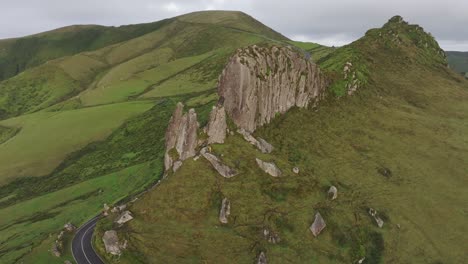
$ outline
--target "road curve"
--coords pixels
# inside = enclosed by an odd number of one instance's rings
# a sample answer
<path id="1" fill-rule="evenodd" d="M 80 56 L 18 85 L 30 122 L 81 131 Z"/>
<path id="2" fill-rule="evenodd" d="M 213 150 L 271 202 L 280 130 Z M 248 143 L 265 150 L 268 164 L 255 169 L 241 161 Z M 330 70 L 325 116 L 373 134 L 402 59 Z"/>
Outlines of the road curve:
<path id="1" fill-rule="evenodd" d="M 97 222 L 100 218 L 100 216 L 96 216 L 78 229 L 72 241 L 72 247 L 71 245 L 72 254 L 77 264 L 104 264 L 104 263 L 94 250 L 92 243 L 92 236 Z"/>

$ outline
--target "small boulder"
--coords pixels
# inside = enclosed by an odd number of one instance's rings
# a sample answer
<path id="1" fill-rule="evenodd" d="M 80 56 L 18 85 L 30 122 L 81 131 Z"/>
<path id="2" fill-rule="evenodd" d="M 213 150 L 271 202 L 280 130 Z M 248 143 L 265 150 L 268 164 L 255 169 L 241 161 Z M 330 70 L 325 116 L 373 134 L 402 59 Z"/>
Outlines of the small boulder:
<path id="1" fill-rule="evenodd" d="M 69 232 L 73 232 L 76 228 L 73 224 L 69 222 L 70 223 L 66 223 L 64 226 L 64 229 Z"/>
<path id="2" fill-rule="evenodd" d="M 106 252 L 113 255 L 120 255 L 121 253 L 120 245 L 119 243 L 119 239 L 115 230 L 110 230 L 105 232 L 102 239 L 105 246 Z"/>
<path id="3" fill-rule="evenodd" d="M 66 260 L 65 259 L 64 264 L 72 264 L 72 262 L 68 260 Z"/>
<path id="4" fill-rule="evenodd" d="M 175 172 L 182 166 L 183 162 L 179 160 L 178 160 L 174 162 L 173 167 L 173 172 Z"/>
<path id="5" fill-rule="evenodd" d="M 133 218 L 133 217 L 130 211 L 126 210 L 128 211 L 123 212 L 117 219 L 115 222 L 119 224 L 120 225 L 121 225 L 132 220 Z"/>
<path id="6" fill-rule="evenodd" d="M 258 138 L 256 145 L 259 150 L 263 153 L 271 153 L 273 151 L 274 147 L 269 143 L 263 139 L 262 138 Z"/>
<path id="7" fill-rule="evenodd" d="M 376 223 L 379 228 L 382 228 L 384 224 L 384 222 L 378 215 L 377 211 L 375 209 L 371 208 L 369 208 L 368 212 L 374 219 Z"/>
<path id="8" fill-rule="evenodd" d="M 266 162 L 256 158 L 257 165 L 264 171 L 274 177 L 278 177 L 282 174 L 281 170 L 277 167 L 275 163 L 271 162 Z"/>
<path id="9" fill-rule="evenodd" d="M 328 191 L 328 195 L 329 199 L 333 200 L 337 198 L 337 188 L 335 186 L 331 186 Z"/>
<path id="10" fill-rule="evenodd" d="M 235 176 L 239 173 L 237 171 L 222 163 L 219 158 L 212 154 L 207 152 L 207 148 L 203 148 L 200 153 L 201 153 L 203 157 L 207 159 L 218 173 L 222 176 L 226 178 L 230 178 Z"/>
<path id="11" fill-rule="evenodd" d="M 319 212 L 317 212 L 315 216 L 315 219 L 313 223 L 310 228 L 311 231 L 316 238 L 320 233 L 326 226 L 326 224 L 324 220 Z"/>
<path id="12" fill-rule="evenodd" d="M 222 201 L 222 204 L 219 215 L 219 220 L 221 223 L 226 224 L 228 223 L 228 218 L 230 214 L 230 201 L 226 198 L 225 197 Z"/>
<path id="13" fill-rule="evenodd" d="M 266 264 L 268 263 L 267 260 L 265 253 L 263 251 L 261 252 L 260 253 L 258 257 L 257 264 Z"/>
<path id="14" fill-rule="evenodd" d="M 298 167 L 294 167 L 293 170 L 294 173 L 296 174 L 300 173 L 298 172 L 300 171 Z"/>
<path id="15" fill-rule="evenodd" d="M 264 237 L 269 243 L 276 244 L 280 242 L 281 240 L 281 239 L 278 233 L 268 230 L 270 229 L 264 228 L 263 233 Z"/>
<path id="16" fill-rule="evenodd" d="M 55 241 L 52 245 L 51 251 L 52 255 L 56 257 L 60 257 L 61 255 L 61 253 L 58 247 L 56 242 Z"/>

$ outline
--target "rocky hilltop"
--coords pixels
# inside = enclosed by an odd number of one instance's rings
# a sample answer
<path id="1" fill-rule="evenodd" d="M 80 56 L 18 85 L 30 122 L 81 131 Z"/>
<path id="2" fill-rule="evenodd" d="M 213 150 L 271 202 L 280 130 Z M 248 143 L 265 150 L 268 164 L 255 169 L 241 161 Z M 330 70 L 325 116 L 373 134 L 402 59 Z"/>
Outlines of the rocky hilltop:
<path id="1" fill-rule="evenodd" d="M 224 106 L 228 115 L 238 127 L 244 129 L 249 132 L 253 132 L 258 127 L 268 123 L 278 113 L 284 113 L 292 107 L 306 107 L 311 104 L 315 105 L 317 101 L 323 97 L 327 82 L 317 66 L 301 54 L 296 52 L 292 48 L 275 46 L 269 47 L 262 47 L 254 45 L 247 48 L 240 49 L 232 56 L 220 77 L 218 89 L 220 101 Z"/>

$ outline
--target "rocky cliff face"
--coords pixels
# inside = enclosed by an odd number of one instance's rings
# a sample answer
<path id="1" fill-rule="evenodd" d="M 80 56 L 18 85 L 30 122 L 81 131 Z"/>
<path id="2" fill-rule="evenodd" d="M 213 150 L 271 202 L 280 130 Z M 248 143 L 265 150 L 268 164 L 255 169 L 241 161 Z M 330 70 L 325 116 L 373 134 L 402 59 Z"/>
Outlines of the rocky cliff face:
<path id="1" fill-rule="evenodd" d="M 247 48 L 238 50 L 228 63 L 219 80 L 218 92 L 220 96 L 220 103 L 223 104 L 227 113 L 237 126 L 249 132 L 253 132 L 258 127 L 268 123 L 278 113 L 284 113 L 292 107 L 306 107 L 311 104 L 315 104 L 323 95 L 327 82 L 316 65 L 289 47 L 260 47 L 255 45 Z"/>
<path id="2" fill-rule="evenodd" d="M 178 103 L 169 124 L 166 134 L 166 143 L 165 166 L 166 171 L 173 167 L 174 171 L 181 165 L 181 161 L 185 160 L 196 155 L 197 139 L 197 132 L 199 125 L 197 121 L 197 115 L 194 109 L 190 109 L 188 113 L 183 114 L 184 105 L 182 103 Z"/>

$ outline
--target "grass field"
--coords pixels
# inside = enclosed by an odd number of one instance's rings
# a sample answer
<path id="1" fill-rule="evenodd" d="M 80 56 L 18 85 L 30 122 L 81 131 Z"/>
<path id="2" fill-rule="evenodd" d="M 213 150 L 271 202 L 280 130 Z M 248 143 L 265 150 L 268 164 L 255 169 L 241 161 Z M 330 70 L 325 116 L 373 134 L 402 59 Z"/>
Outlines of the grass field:
<path id="1" fill-rule="evenodd" d="M 0 210 L 1 217 L 0 222 L 0 259 L 2 263 L 13 263 L 21 257 L 34 249 L 35 253 L 28 258 L 23 259 L 24 263 L 63 263 L 64 259 L 72 260 L 70 255 L 60 258 L 53 257 L 49 252 L 55 237 L 66 222 L 70 221 L 78 226 L 88 220 L 91 215 L 96 214 L 102 209 L 103 203 L 111 204 L 140 190 L 151 181 L 155 181 L 159 176 L 153 173 L 158 171 L 154 166 L 161 166 L 150 161 L 142 164 L 133 166 L 123 170 L 80 183 L 64 189 L 28 200 Z"/>
<path id="2" fill-rule="evenodd" d="M 143 101 L 109 105 L 59 112 L 40 112 L 6 120 L 0 122 L 1 126 L 17 128 L 21 130 L 12 138 L 0 145 L 0 184 L 4 184 L 18 177 L 31 176 L 42 176 L 49 173 L 64 159 L 66 155 L 83 147 L 89 143 L 106 138 L 109 134 L 127 119 L 151 108 L 152 103 Z"/>

